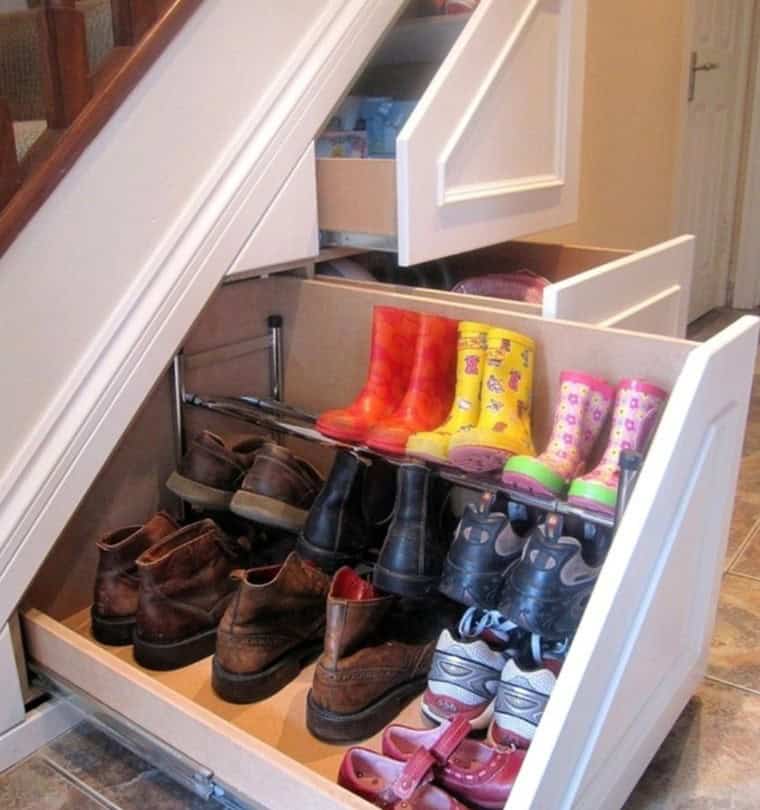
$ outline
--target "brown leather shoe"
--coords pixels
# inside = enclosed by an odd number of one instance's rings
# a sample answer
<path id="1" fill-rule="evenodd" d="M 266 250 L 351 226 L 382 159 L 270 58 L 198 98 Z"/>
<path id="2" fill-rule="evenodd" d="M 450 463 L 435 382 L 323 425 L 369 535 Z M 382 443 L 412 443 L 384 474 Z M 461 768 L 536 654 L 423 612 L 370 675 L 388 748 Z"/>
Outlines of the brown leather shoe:
<path id="1" fill-rule="evenodd" d="M 224 510 L 228 508 L 233 495 L 240 485 L 253 462 L 256 454 L 266 441 L 262 437 L 248 436 L 228 441 L 209 431 L 204 431 L 193 439 L 180 464 L 180 468 L 172 473 L 166 483 L 167 488 L 182 499 L 201 509 Z"/>
<path id="2" fill-rule="evenodd" d="M 284 447 L 268 442 L 257 453 L 250 469 L 230 504 L 230 510 L 243 517 L 263 524 L 296 532 L 302 528 L 312 505 L 323 484 L 323 478 L 313 466 Z"/>
<path id="3" fill-rule="evenodd" d="M 443 600 L 414 601 L 381 594 L 349 568 L 342 568 L 334 577 L 327 604 L 327 625 L 324 651 L 317 664 L 312 688 L 307 698 L 307 726 L 316 737 L 331 742 L 347 742 L 372 736 L 391 721 L 411 698 L 423 690 L 442 620 L 450 618 Z"/>
<path id="4" fill-rule="evenodd" d="M 297 676 L 304 664 L 319 654 L 323 645 L 325 621 L 325 604 L 331 578 L 312 565 L 305 562 L 295 553 L 291 553 L 284 564 L 253 569 L 241 573 L 242 579 L 236 596 L 227 609 L 219 627 L 216 654 L 213 661 L 212 683 L 215 690 L 223 699 L 236 703 L 250 703 L 272 695 Z"/>
<path id="5" fill-rule="evenodd" d="M 166 670 L 184 666 L 213 653 L 216 642 L 217 626 L 237 587 L 237 583 L 230 575 L 233 570 L 246 567 L 249 553 L 243 538 L 233 540 L 225 535 L 212 520 L 204 519 L 180 530 L 142 554 L 137 561 L 140 585 L 134 640 L 134 655 L 137 662 L 149 669 Z"/>
<path id="6" fill-rule="evenodd" d="M 139 581 L 136 560 L 145 550 L 161 541 L 180 527 L 166 512 L 159 512 L 143 525 L 132 525 L 118 529 L 103 536 L 97 543 L 99 554 L 94 590 L 94 601 L 91 611 L 91 625 L 93 635 L 100 643 L 117 646 L 132 644 L 138 600 Z"/>

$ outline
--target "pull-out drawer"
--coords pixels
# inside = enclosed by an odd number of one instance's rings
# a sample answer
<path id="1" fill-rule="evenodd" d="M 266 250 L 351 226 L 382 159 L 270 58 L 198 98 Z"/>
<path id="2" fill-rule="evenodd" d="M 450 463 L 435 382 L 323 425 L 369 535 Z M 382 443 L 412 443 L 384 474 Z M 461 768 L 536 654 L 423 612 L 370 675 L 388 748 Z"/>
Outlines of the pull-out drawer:
<path id="1" fill-rule="evenodd" d="M 403 19 L 388 34 L 351 90 L 354 95 L 417 101 L 416 106 L 396 138 L 395 155 L 389 159 L 321 158 L 317 160 L 319 219 L 325 245 L 370 245 L 398 251 L 400 264 L 407 265 L 473 249 L 574 221 L 577 209 L 586 15 L 586 0 L 483 0 L 472 14 L 438 18 Z"/>
<path id="2" fill-rule="evenodd" d="M 469 295 L 462 298 L 469 303 L 551 318 L 589 323 L 597 325 L 683 338 L 686 333 L 689 298 L 693 268 L 694 236 L 683 236 L 637 252 L 601 248 L 527 242 L 511 242 L 449 258 L 446 268 L 449 281 L 458 281 L 473 276 L 527 268 L 544 276 L 552 282 L 543 292 L 543 305 Z M 461 296 L 445 291 L 394 285 L 395 292 L 424 295 L 441 300 L 452 300 Z M 333 279 L 333 283 L 354 284 L 377 290 L 387 289 L 389 285 Z"/>
<path id="3" fill-rule="evenodd" d="M 515 314 L 489 303 L 364 288 L 278 277 L 220 288 L 187 338 L 185 349 L 191 355 L 229 342 L 248 341 L 263 330 L 267 315 L 278 313 L 284 318 L 286 400 L 314 412 L 350 401 L 364 380 L 373 305 L 383 304 L 489 323 L 526 333 L 536 341 L 534 434 L 539 447 L 548 437 L 560 370 L 577 367 L 613 380 L 639 374 L 672 391 L 633 495 L 507 807 L 511 810 L 578 808 L 613 810 L 620 807 L 697 684 L 705 665 L 747 411 L 758 333 L 758 320 L 747 317 L 703 345 Z M 23 617 L 29 657 L 48 672 L 70 683 L 209 770 L 218 784 L 269 809 L 369 807 L 334 783 L 343 748 L 318 742 L 305 729 L 304 710 L 312 670 L 307 670 L 274 697 L 250 706 L 231 705 L 218 699 L 211 689 L 209 659 L 174 672 L 154 673 L 138 667 L 129 648 L 107 648 L 92 640 L 88 613 L 95 566 L 95 536 L 112 525 L 139 522 L 166 496 L 159 490 L 171 463 L 171 403 L 166 383 L 161 381 L 95 481 L 28 593 Z M 266 359 L 232 353 L 224 364 L 188 371 L 187 386 L 222 393 L 266 393 Z M 414 725 L 422 724 L 414 702 L 399 719 Z"/>

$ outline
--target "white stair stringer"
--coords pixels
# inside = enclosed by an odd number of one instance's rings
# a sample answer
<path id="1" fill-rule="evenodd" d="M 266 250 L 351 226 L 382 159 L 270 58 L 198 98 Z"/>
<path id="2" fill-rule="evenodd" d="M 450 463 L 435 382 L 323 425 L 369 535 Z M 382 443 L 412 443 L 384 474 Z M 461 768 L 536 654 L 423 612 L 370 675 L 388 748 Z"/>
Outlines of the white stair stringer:
<path id="1" fill-rule="evenodd" d="M 3 418 L 0 422 L 0 625 L 6 621 L 70 515 L 200 311 L 379 38 L 403 5 L 402 0 L 279 0 L 275 14 L 265 4 L 226 0 L 202 4 L 0 260 L 0 376 L 3 380 Z"/>

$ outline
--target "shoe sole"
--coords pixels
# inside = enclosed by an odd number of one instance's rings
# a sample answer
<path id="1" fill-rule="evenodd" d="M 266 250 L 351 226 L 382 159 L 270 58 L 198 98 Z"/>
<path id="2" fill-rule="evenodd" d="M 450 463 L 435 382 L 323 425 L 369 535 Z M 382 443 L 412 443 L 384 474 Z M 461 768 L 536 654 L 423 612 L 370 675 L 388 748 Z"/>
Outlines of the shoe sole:
<path id="1" fill-rule="evenodd" d="M 242 517 L 264 525 L 282 529 L 296 533 L 302 529 L 308 516 L 308 511 L 294 507 L 276 499 L 238 489 L 229 503 L 229 510 Z"/>
<path id="2" fill-rule="evenodd" d="M 448 598 L 460 604 L 494 610 L 497 606 L 504 581 L 504 572 L 488 573 L 475 573 L 460 567 L 447 559 L 444 565 L 444 570 L 439 586 L 439 591 Z M 505 571 L 508 566 L 505 562 Z"/>
<path id="3" fill-rule="evenodd" d="M 108 618 L 99 616 L 93 609 L 91 611 L 91 629 L 93 637 L 100 643 L 110 646 L 127 646 L 133 644 L 133 633 L 135 625 L 135 616 L 116 618 Z"/>
<path id="4" fill-rule="evenodd" d="M 314 563 L 322 570 L 326 573 L 331 574 L 335 573 L 338 569 L 346 565 L 352 566 L 360 561 L 362 555 L 358 554 L 350 555 L 334 551 L 326 550 L 311 543 L 301 534 L 296 543 L 295 550 L 297 554 L 305 560 Z"/>
<path id="5" fill-rule="evenodd" d="M 322 640 L 303 644 L 287 653 L 267 668 L 258 672 L 241 674 L 229 672 L 220 664 L 215 654 L 212 665 L 212 687 L 221 698 L 228 702 L 238 704 L 247 704 L 263 700 L 273 695 L 297 677 L 303 668 L 320 654 L 323 648 Z"/>
<path id="6" fill-rule="evenodd" d="M 135 627 L 133 639 L 135 660 L 144 668 L 157 671 L 165 671 L 177 669 L 186 666 L 211 655 L 215 652 L 217 628 L 216 627 L 180 641 L 166 644 L 160 644 L 146 641 L 140 638 Z"/>
<path id="7" fill-rule="evenodd" d="M 379 589 L 403 597 L 423 597 L 435 592 L 438 588 L 440 581 L 440 576 L 428 576 L 403 574 L 391 571 L 376 564 L 373 569 L 372 584 Z"/>
<path id="8" fill-rule="evenodd" d="M 174 471 L 167 480 L 166 485 L 168 489 L 183 500 L 198 508 L 219 511 L 227 511 L 234 493 L 228 491 L 217 489 L 194 481 Z"/>
<path id="9" fill-rule="evenodd" d="M 308 730 L 320 740 L 331 743 L 349 743 L 368 738 L 374 735 L 395 719 L 402 709 L 425 688 L 427 676 L 421 676 L 396 687 L 379 699 L 360 711 L 349 714 L 338 714 L 325 709 L 314 702 L 311 689 L 308 694 L 306 718 Z"/>
<path id="10" fill-rule="evenodd" d="M 509 451 L 494 448 L 471 446 L 463 446 L 449 450 L 449 462 L 453 465 L 469 472 L 480 473 L 503 469 L 506 459 L 511 455 Z"/>
<path id="11" fill-rule="evenodd" d="M 493 717 L 495 704 L 495 700 L 492 700 L 481 714 L 468 721 L 473 730 L 480 731 L 490 728 L 491 721 Z M 444 717 L 431 710 L 423 700 L 420 705 L 422 714 L 428 719 L 437 724 L 440 724 L 453 719 Z"/>

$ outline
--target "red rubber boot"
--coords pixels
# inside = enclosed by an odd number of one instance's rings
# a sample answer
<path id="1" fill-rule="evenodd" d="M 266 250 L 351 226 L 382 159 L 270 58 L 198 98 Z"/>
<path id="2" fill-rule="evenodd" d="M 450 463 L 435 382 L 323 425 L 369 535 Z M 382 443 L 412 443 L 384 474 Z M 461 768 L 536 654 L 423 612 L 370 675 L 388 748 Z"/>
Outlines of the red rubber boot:
<path id="1" fill-rule="evenodd" d="M 373 449 L 390 454 L 404 454 L 408 438 L 415 433 L 431 430 L 441 424 L 449 412 L 453 401 L 456 379 L 457 342 L 457 321 L 438 316 L 422 315 L 420 319 L 420 330 L 414 354 L 414 365 L 406 394 L 394 413 L 371 429 L 366 438 L 366 444 Z"/>
<path id="2" fill-rule="evenodd" d="M 346 408 L 326 411 L 317 420 L 316 427 L 323 434 L 340 441 L 363 442 L 371 426 L 392 414 L 401 402 L 408 388 L 414 361 L 421 316 L 417 313 L 389 307 L 374 307 L 373 315 L 371 347 L 367 382 L 355 401 Z"/>

